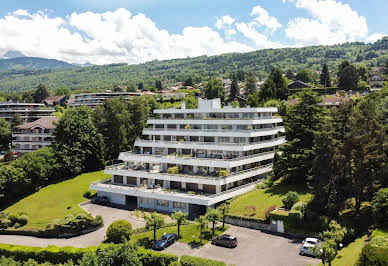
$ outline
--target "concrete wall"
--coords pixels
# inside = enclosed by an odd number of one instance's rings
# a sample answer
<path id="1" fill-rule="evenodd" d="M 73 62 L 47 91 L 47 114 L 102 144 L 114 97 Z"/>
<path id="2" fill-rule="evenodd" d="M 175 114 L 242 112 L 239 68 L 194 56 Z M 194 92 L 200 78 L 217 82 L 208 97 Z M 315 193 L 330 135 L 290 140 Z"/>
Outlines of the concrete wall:
<path id="1" fill-rule="evenodd" d="M 123 205 L 126 205 L 126 200 L 125 195 L 121 194 L 112 193 L 108 192 L 98 191 L 97 194 L 100 197 L 105 196 L 109 199 L 111 203 Z"/>
<path id="2" fill-rule="evenodd" d="M 238 226 L 260 230 L 270 231 L 275 232 L 277 231 L 277 225 L 275 224 L 269 224 L 263 223 L 256 221 L 243 220 L 229 217 L 226 217 L 225 221 L 226 223 Z"/>

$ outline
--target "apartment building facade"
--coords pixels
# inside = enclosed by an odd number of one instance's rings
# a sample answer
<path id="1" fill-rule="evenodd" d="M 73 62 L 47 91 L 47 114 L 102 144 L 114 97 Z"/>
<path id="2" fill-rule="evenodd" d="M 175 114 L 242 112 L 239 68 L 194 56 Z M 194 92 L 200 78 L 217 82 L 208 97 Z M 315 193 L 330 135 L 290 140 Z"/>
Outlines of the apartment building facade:
<path id="1" fill-rule="evenodd" d="M 97 106 L 102 104 L 108 99 L 122 97 L 126 99 L 128 99 L 131 97 L 137 96 L 141 95 L 139 93 L 131 92 L 111 92 L 106 92 L 90 93 L 86 93 L 76 94 L 72 95 L 68 101 L 68 105 L 71 107 L 75 107 L 83 105 L 88 106 L 91 108 L 95 108 Z"/>
<path id="2" fill-rule="evenodd" d="M 285 138 L 278 135 L 284 131 L 281 117 L 276 115 L 278 108 L 243 108 L 221 107 L 220 99 L 208 100 L 199 99 L 198 109 L 186 109 L 183 102 L 181 109 L 174 109 L 154 110 L 155 117 L 147 120 L 148 127 L 143 129 L 143 139 L 136 140 L 134 151 L 121 153 L 118 158 L 125 163 L 108 167 L 104 171 L 112 177 L 106 181 L 91 183 L 90 189 L 97 190 L 99 196 L 107 196 L 112 203 L 169 212 L 178 210 L 192 214 L 204 212 L 207 208 L 250 190 L 272 170 L 272 163 L 276 148 L 285 142 Z"/>
<path id="3" fill-rule="evenodd" d="M 10 102 L 4 102 L 0 103 L 0 118 L 4 118 L 7 122 L 11 122 L 12 118 L 17 114 L 26 122 L 31 122 L 43 117 L 51 116 L 55 110 L 54 108 L 47 108 L 44 104 L 40 103 L 30 103 L 14 102 L 8 101 Z"/>
<path id="4" fill-rule="evenodd" d="M 54 143 L 55 139 L 53 135 L 53 131 L 55 127 L 55 122 L 60 119 L 57 117 L 44 117 L 32 122 L 28 123 L 14 127 L 12 135 L 12 139 L 13 151 L 23 154 L 43 148 L 50 145 Z"/>

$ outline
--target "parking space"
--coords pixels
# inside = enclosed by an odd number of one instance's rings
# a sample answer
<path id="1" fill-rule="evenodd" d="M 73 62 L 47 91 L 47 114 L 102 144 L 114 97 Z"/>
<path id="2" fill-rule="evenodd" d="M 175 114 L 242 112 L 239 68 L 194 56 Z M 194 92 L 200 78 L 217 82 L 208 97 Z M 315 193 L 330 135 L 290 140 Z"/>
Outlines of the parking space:
<path id="1" fill-rule="evenodd" d="M 298 265 L 314 265 L 320 262 L 320 260 L 314 258 L 302 256 L 299 256 L 300 240 L 294 240 L 261 232 L 257 230 L 234 226 L 232 226 L 226 233 L 236 236 L 238 240 L 238 246 L 235 248 L 226 248 L 213 245 L 209 243 L 200 248 L 193 248 L 186 244 L 177 242 L 162 252 L 164 252 L 180 256 L 185 255 L 197 256 L 226 262 L 228 264 L 232 264 L 244 266 L 271 265 L 285 265 L 289 266 Z"/>

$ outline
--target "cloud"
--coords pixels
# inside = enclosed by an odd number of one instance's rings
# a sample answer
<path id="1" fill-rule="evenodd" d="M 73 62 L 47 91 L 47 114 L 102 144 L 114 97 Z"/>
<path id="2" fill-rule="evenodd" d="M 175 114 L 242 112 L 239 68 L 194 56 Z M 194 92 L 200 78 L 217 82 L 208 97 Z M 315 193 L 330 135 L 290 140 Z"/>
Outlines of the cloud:
<path id="1" fill-rule="evenodd" d="M 217 29 L 221 29 L 225 27 L 225 26 L 229 26 L 233 24 L 235 21 L 235 19 L 228 15 L 224 15 L 226 16 L 222 16 L 222 17 L 217 19 L 215 25 L 215 26 Z"/>
<path id="2" fill-rule="evenodd" d="M 371 35 L 367 37 L 365 41 L 369 43 L 376 42 L 376 41 L 382 39 L 385 35 L 386 37 L 386 34 L 374 33 L 372 34 Z"/>
<path id="3" fill-rule="evenodd" d="M 250 15 L 253 16 L 255 16 L 254 21 L 255 21 L 259 24 L 264 26 L 269 29 L 273 32 L 277 30 L 283 26 L 278 22 L 277 18 L 270 16 L 268 12 L 263 8 L 260 6 L 258 5 L 254 7 L 253 8 Z"/>
<path id="4" fill-rule="evenodd" d="M 256 24 L 254 22 L 249 23 L 245 23 L 241 22 L 242 23 L 237 23 L 236 26 L 237 30 L 243 34 L 243 36 L 251 40 L 255 43 L 255 47 L 258 49 L 271 48 L 278 48 L 282 47 L 282 44 L 275 42 L 270 41 L 265 35 L 259 32 L 255 29 Z"/>
<path id="5" fill-rule="evenodd" d="M 298 17 L 293 19 L 289 22 L 285 31 L 286 32 L 286 36 L 292 39 L 299 45 L 337 44 L 338 43 L 348 42 L 365 39 L 368 35 L 368 28 L 366 18 L 360 15 L 347 4 L 332 0 L 289 0 L 287 1 L 293 4 L 298 8 L 304 9 L 310 14 L 311 18 L 306 18 Z"/>
<path id="6" fill-rule="evenodd" d="M 138 63 L 156 59 L 161 60 L 174 58 L 191 57 L 202 55 L 212 55 L 230 52 L 240 52 L 253 51 L 252 47 L 239 42 L 226 40 L 216 31 L 208 27 L 185 27 L 180 34 L 171 34 L 166 30 L 158 28 L 152 20 L 143 14 L 133 15 L 129 10 L 121 8 L 111 12 L 97 13 L 91 12 L 73 13 L 65 18 L 57 17 L 51 17 L 45 12 L 30 13 L 25 10 L 18 10 L 0 19 L 0 55 L 10 50 L 17 50 L 28 56 L 34 56 L 58 59 L 75 63 L 81 63 L 90 62 L 96 64 L 102 64 L 123 62 L 130 63 Z M 230 18 L 225 18 L 223 22 L 232 23 Z M 230 36 L 236 33 L 229 31 Z"/>

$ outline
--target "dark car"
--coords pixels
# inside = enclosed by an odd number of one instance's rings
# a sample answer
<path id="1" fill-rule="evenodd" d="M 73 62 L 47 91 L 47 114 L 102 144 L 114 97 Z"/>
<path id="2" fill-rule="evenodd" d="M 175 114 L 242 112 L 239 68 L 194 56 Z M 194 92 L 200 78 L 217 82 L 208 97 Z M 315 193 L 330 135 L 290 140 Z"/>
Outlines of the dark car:
<path id="1" fill-rule="evenodd" d="M 218 245 L 226 247 L 236 247 L 238 243 L 237 238 L 228 234 L 224 234 L 213 238 L 211 243 L 215 245 Z"/>
<path id="2" fill-rule="evenodd" d="M 109 198 L 105 196 L 100 196 L 102 197 L 96 197 L 93 201 L 93 203 L 98 204 L 105 205 L 109 205 L 110 203 Z"/>
<path id="3" fill-rule="evenodd" d="M 178 237 L 176 234 L 172 233 L 168 234 L 164 234 L 161 238 L 158 239 L 154 245 L 154 249 L 157 250 L 162 250 L 173 244 L 178 238 Z"/>

